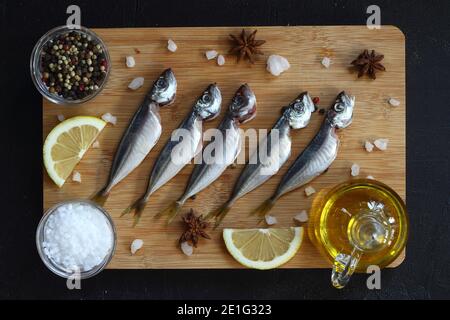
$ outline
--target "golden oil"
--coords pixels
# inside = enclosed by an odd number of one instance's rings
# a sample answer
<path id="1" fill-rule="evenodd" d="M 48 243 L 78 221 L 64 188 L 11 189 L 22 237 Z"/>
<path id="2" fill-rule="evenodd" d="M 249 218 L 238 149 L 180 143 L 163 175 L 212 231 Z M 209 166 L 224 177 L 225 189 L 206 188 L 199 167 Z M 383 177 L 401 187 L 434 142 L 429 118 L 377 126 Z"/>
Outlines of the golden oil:
<path id="1" fill-rule="evenodd" d="M 323 190 L 315 198 L 312 205 L 308 233 L 311 240 L 320 251 L 336 266 L 336 260 L 338 256 L 351 257 L 358 253 L 358 257 L 355 261 L 354 271 L 365 272 L 369 265 L 376 265 L 381 268 L 387 266 L 395 260 L 404 248 L 407 240 L 408 221 L 405 204 L 397 193 L 385 184 L 374 180 L 366 179 L 358 179 L 343 183 L 329 190 Z"/>

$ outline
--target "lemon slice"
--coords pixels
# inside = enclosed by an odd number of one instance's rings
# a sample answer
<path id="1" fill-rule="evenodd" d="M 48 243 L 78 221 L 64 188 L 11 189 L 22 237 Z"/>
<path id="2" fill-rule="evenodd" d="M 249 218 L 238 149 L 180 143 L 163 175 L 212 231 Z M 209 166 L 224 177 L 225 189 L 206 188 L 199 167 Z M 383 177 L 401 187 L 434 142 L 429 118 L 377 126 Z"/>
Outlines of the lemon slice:
<path id="1" fill-rule="evenodd" d="M 44 165 L 51 179 L 60 187 L 64 184 L 67 178 L 71 173 L 76 165 L 81 159 L 90 146 L 96 139 L 99 134 L 105 126 L 106 122 L 98 118 L 89 116 L 78 116 L 66 120 L 57 125 L 48 135 L 44 144 L 43 151 Z"/>
<path id="2" fill-rule="evenodd" d="M 238 262 L 247 267 L 262 270 L 276 268 L 290 260 L 300 248 L 303 238 L 303 227 L 293 227 L 289 228 L 248 229 L 223 229 L 223 237 L 227 248 L 230 253 Z"/>

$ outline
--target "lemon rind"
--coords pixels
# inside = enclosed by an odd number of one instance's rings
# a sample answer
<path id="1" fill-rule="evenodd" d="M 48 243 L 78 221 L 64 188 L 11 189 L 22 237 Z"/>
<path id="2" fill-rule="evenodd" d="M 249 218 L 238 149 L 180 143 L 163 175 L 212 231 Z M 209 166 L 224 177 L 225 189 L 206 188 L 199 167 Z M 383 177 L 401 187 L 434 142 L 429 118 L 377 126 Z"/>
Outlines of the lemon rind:
<path id="1" fill-rule="evenodd" d="M 247 258 L 233 245 L 232 236 L 233 232 L 240 229 L 223 229 L 223 235 L 224 241 L 228 251 L 233 257 L 236 261 L 247 267 L 260 270 L 264 270 L 273 269 L 278 267 L 286 263 L 293 258 L 300 248 L 303 240 L 304 234 L 304 227 L 291 227 L 295 232 L 294 240 L 291 244 L 288 250 L 282 255 L 278 257 L 271 261 L 254 261 Z"/>

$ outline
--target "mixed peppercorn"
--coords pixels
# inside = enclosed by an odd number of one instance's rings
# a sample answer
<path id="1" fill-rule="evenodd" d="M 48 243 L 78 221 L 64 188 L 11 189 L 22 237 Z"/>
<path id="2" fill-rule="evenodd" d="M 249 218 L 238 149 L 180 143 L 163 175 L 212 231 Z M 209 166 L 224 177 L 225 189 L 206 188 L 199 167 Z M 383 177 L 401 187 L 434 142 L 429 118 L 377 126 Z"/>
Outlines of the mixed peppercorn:
<path id="1" fill-rule="evenodd" d="M 65 99 L 72 100 L 77 100 L 82 99 L 92 94 L 100 88 L 107 75 L 108 65 L 103 46 L 97 42 L 90 36 L 75 30 L 57 36 L 55 39 L 50 40 L 44 45 L 41 57 L 41 66 L 42 80 L 46 85 L 50 93 L 59 95 Z"/>

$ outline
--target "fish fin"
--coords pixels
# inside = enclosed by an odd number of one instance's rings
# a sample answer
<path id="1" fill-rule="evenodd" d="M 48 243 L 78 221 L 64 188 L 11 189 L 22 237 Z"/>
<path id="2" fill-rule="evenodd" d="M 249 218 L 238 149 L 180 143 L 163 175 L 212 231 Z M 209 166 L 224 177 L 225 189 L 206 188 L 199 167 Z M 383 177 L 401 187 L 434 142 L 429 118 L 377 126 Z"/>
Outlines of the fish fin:
<path id="1" fill-rule="evenodd" d="M 104 205 L 109 196 L 109 192 L 106 192 L 106 188 L 107 187 L 103 188 L 95 194 L 90 198 L 91 200 L 101 206 L 105 206 Z"/>
<path id="2" fill-rule="evenodd" d="M 222 205 L 222 206 L 215 210 L 210 212 L 206 217 L 205 219 L 208 220 L 214 218 L 215 218 L 215 222 L 214 229 L 217 228 L 223 219 L 231 209 L 231 204 L 228 202 Z"/>
<path id="3" fill-rule="evenodd" d="M 183 204 L 184 203 L 182 203 L 178 201 L 174 201 L 165 209 L 161 212 L 156 215 L 155 218 L 159 218 L 163 216 L 167 216 L 167 224 L 170 224 L 175 216 L 179 213 Z"/>
<path id="4" fill-rule="evenodd" d="M 134 211 L 134 216 L 135 220 L 133 226 L 135 226 L 139 220 L 146 205 L 147 201 L 144 197 L 142 197 L 137 200 L 134 203 L 124 210 L 120 216 L 121 217 L 131 212 L 132 211 Z"/>
<path id="5" fill-rule="evenodd" d="M 230 210 L 231 208 L 231 206 L 223 206 L 220 211 L 220 212 L 217 213 L 215 224 L 213 229 L 216 229 L 221 223 Z"/>
<path id="6" fill-rule="evenodd" d="M 275 203 L 276 199 L 273 198 L 273 196 L 262 203 L 259 207 L 254 210 L 251 214 L 256 214 L 261 217 L 264 217 L 273 207 Z"/>

